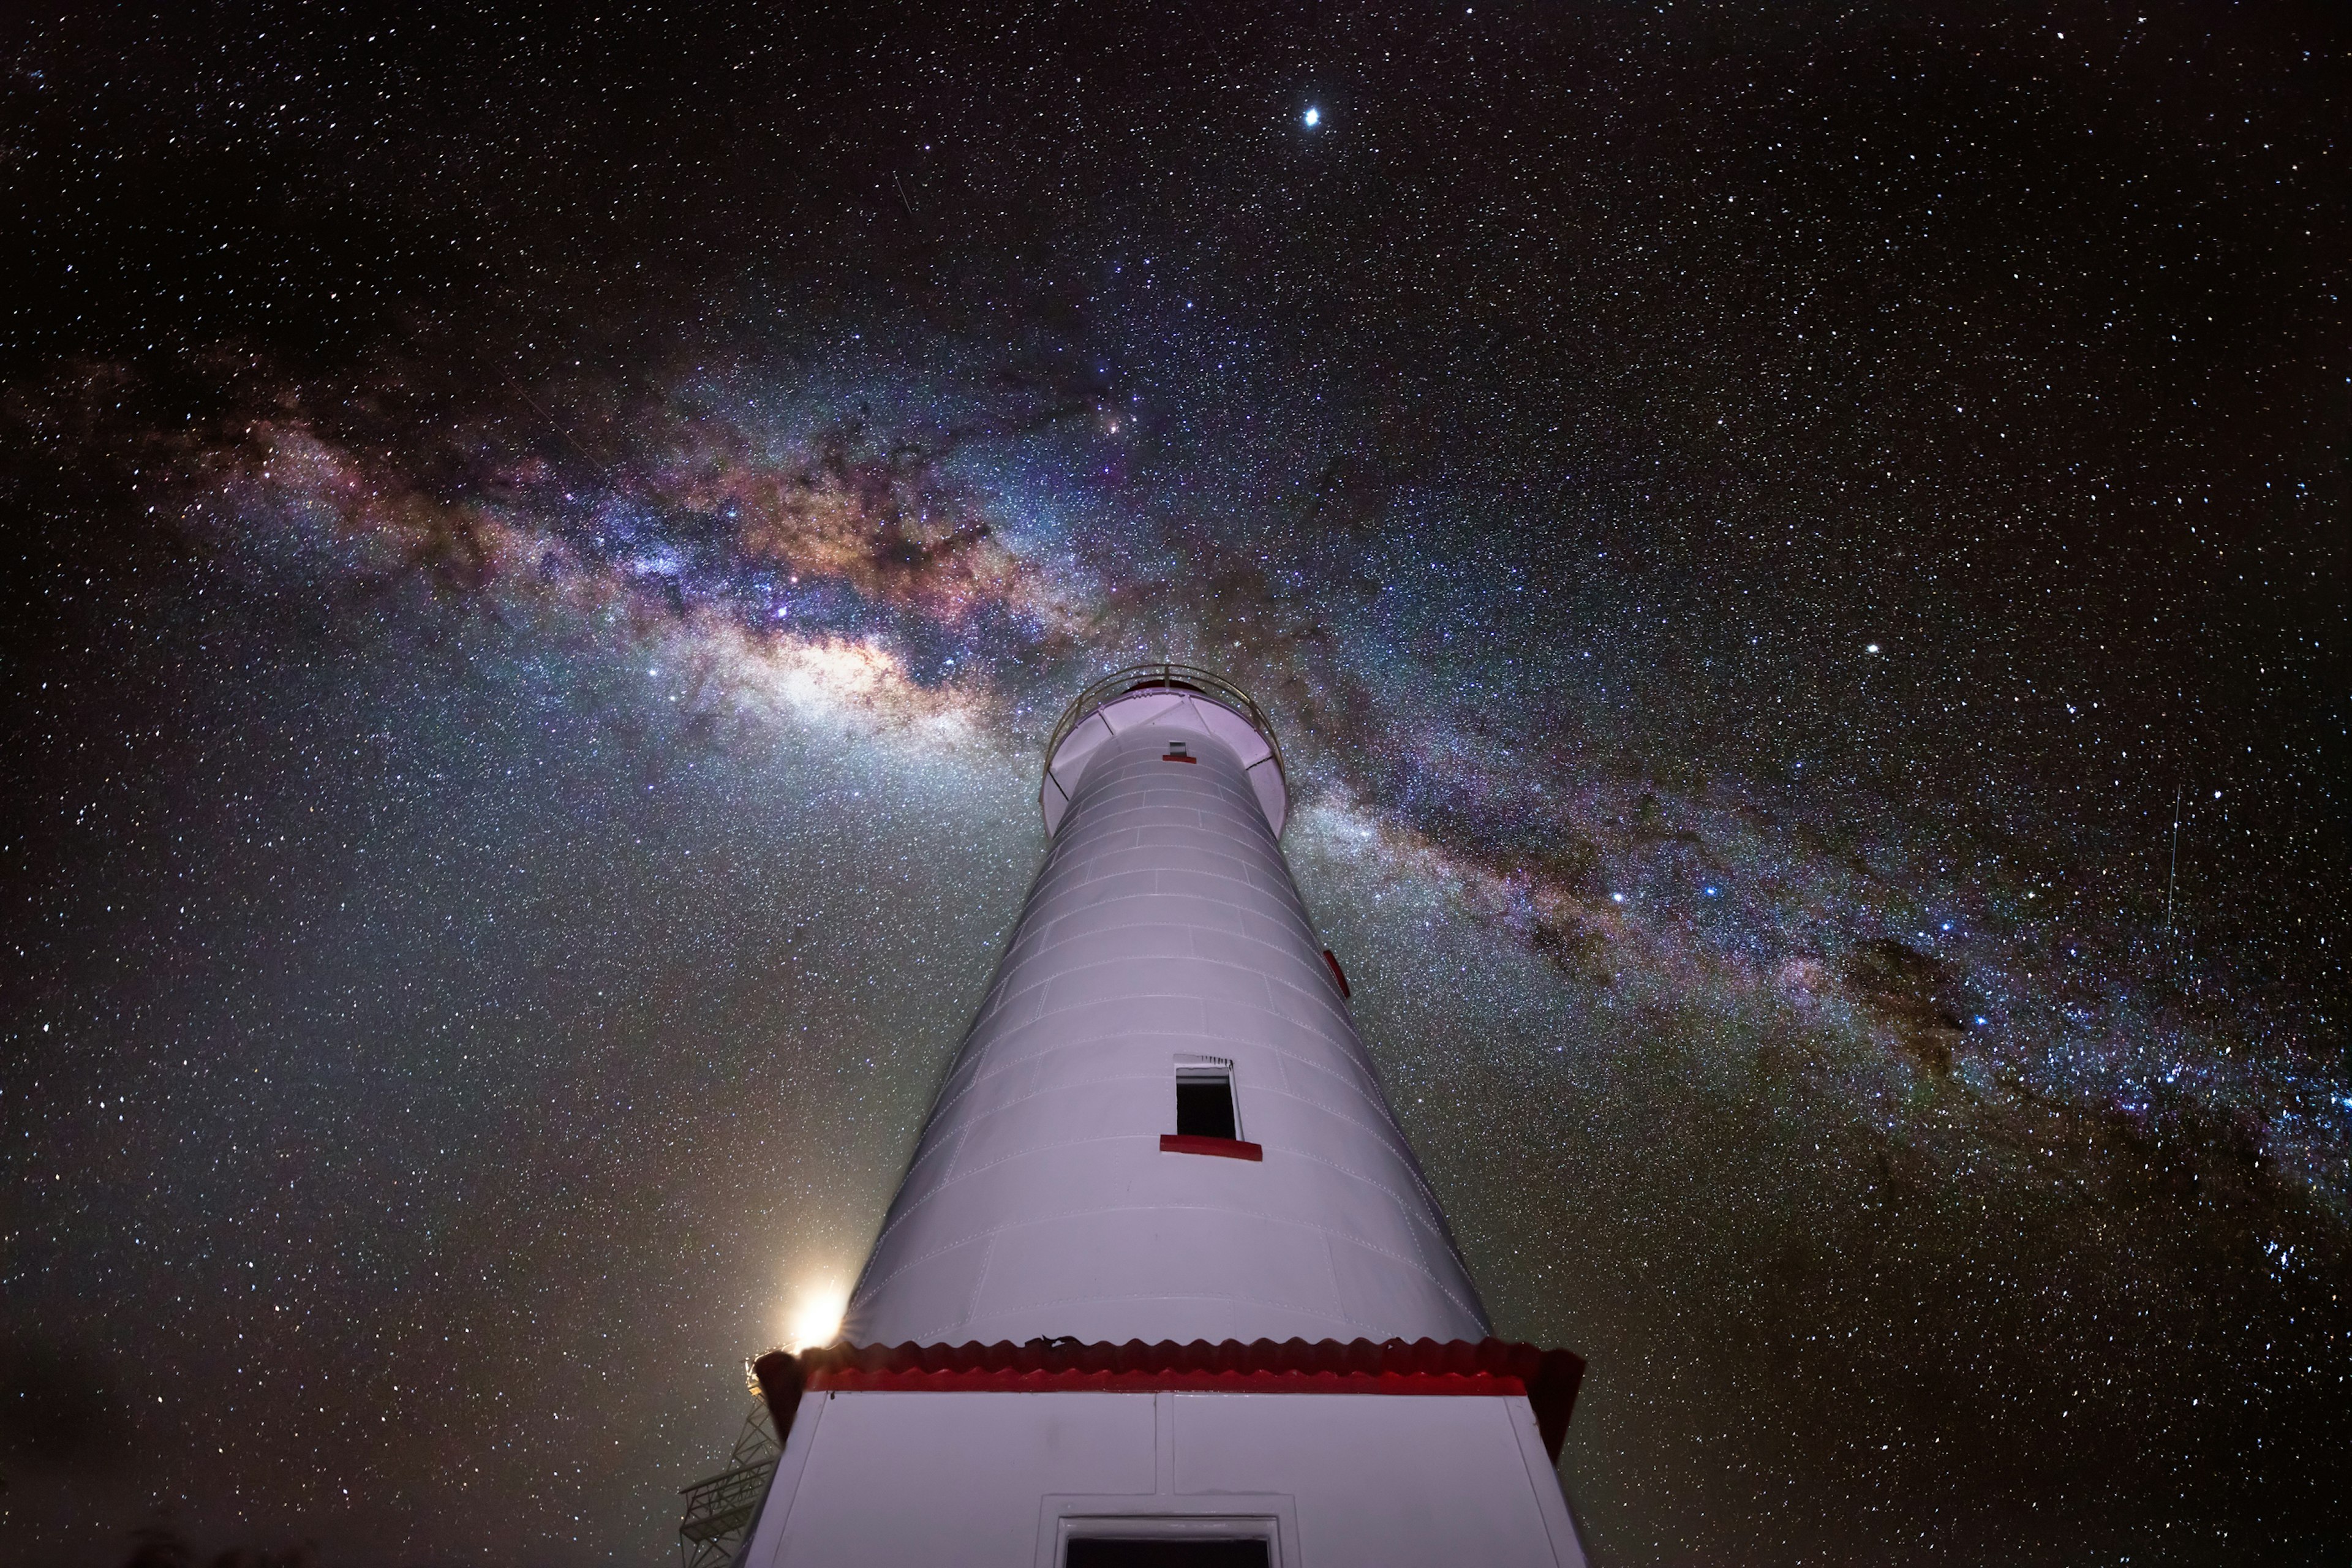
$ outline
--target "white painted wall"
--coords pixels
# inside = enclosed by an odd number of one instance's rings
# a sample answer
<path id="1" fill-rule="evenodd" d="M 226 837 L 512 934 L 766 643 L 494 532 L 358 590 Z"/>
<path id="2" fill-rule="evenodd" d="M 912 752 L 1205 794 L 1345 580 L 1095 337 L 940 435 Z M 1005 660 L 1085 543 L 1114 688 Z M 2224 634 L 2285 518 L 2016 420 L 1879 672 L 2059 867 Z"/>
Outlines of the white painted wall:
<path id="1" fill-rule="evenodd" d="M 1248 721 L 1208 699 L 1156 690 L 1110 702 L 1072 732 L 1051 762 L 1045 808 L 1055 835 L 1008 952 L 955 1064 L 850 1305 L 843 1337 L 855 1343 L 996 1342 L 1066 1335 L 1090 1342 L 1287 1339 L 1478 1339 L 1487 1332 L 1485 1314 L 1354 1029 L 1276 840 L 1286 800 L 1270 744 Z M 1241 1138 L 1263 1146 L 1263 1163 L 1161 1152 L 1160 1135 L 1175 1131 L 1175 1071 L 1186 1057 L 1231 1060 Z M 1162 761 L 1178 741 L 1198 763 Z"/>
<path id="2" fill-rule="evenodd" d="M 1525 1398 L 1276 1394 L 846 1394 L 805 1395 L 784 1458 L 741 1568 L 892 1568 L 951 1563 L 977 1568 L 1053 1568 L 1072 1529 L 1117 1533 L 1216 1521 L 1226 1532 L 1265 1531 L 1279 1568 L 1579 1568 L 1584 1560 Z"/>
<path id="3" fill-rule="evenodd" d="M 1482 1339 L 1487 1321 L 1349 1019 L 1276 840 L 1288 801 L 1269 737 L 1213 700 L 1160 690 L 1115 700 L 1072 731 L 1051 761 L 1042 804 L 1054 841 L 1006 955 L 944 1088 L 850 1306 L 843 1338 L 861 1345 L 1011 1341 Z M 1279 1568 L 1582 1568 L 1583 1556 L 1526 1397 L 1277 1393 L 856 1393 L 806 1394 L 740 1568 L 845 1568 L 956 1563 L 979 1568 L 1057 1568 L 1070 1533 L 1202 1531 L 1263 1535 Z M 1164 1152 L 1181 1063 L 1230 1062 L 1241 1138 L 1263 1146 L 1262 1163 Z M 1198 763 L 1163 761 L 1178 741 Z"/>

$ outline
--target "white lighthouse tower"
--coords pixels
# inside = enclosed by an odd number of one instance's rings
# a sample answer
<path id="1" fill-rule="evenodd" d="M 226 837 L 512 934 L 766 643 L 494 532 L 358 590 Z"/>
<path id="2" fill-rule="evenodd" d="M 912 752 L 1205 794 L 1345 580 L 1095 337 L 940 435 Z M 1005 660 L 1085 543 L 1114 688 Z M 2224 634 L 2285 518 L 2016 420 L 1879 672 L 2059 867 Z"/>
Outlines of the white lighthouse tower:
<path id="1" fill-rule="evenodd" d="M 1248 696 L 1208 672 L 1165 665 L 1123 672 L 1087 689 L 1049 742 L 1042 808 L 1052 843 L 1006 954 L 941 1091 L 833 1345 L 756 1363 L 783 1451 L 740 1560 L 743 1568 L 966 1564 L 980 1568 L 1362 1568 L 1583 1563 L 1580 1546 L 1553 1468 L 1583 1363 L 1570 1353 L 1497 1342 L 1349 1017 L 1345 977 L 1315 932 L 1278 846 L 1288 791 L 1274 731 Z"/>

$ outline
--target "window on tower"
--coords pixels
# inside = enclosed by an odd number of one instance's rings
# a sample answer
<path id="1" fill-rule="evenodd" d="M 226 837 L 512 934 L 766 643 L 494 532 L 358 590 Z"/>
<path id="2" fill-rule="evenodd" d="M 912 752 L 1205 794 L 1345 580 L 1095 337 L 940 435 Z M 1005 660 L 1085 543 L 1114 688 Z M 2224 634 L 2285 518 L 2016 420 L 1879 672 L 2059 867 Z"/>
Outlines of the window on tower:
<path id="1" fill-rule="evenodd" d="M 1215 1156 L 1254 1162 L 1263 1161 L 1261 1145 L 1242 1141 L 1234 1089 L 1233 1065 L 1229 1059 L 1212 1058 L 1178 1061 L 1176 1079 L 1176 1132 L 1160 1135 L 1160 1150 L 1165 1152 Z"/>
<path id="2" fill-rule="evenodd" d="M 1238 1137 L 1230 1071 L 1181 1070 L 1177 1079 L 1177 1130 L 1178 1135 L 1231 1140 Z"/>

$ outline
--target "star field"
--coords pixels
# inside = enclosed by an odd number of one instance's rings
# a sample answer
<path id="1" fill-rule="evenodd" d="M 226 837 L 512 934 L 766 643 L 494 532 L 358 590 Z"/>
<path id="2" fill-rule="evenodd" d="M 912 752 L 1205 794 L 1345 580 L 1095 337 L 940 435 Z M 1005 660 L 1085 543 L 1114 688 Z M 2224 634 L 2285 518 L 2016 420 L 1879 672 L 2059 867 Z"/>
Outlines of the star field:
<path id="1" fill-rule="evenodd" d="M 60 1565 L 289 1552 L 325 1563 L 646 1562 L 673 1550 L 677 1489 L 718 1466 L 745 1405 L 740 1362 L 785 1335 L 797 1300 L 855 1275 L 1038 860 L 1039 750 L 1065 701 L 1106 669 L 1167 656 L 1223 669 L 1269 709 L 1294 773 L 1287 853 L 1500 1333 L 1576 1348 L 1591 1363 L 1561 1468 L 1599 1562 L 2324 1562 L 2343 1549 L 2352 1314 L 2352 1047 L 2346 1026 L 2345 26 L 2329 9 L 1313 5 L 1253 13 L 268 9 L 173 20 L 105 10 L 9 22 L 0 98 L 0 489 L 8 593 L 0 1265 L 0 1556 Z"/>

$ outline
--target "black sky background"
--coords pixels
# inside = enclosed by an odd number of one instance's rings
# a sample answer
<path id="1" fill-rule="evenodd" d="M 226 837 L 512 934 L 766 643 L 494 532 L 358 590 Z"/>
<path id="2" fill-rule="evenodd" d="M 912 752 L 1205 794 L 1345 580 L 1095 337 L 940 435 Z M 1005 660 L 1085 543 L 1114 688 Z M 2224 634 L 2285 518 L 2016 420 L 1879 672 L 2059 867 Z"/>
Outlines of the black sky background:
<path id="1" fill-rule="evenodd" d="M 1561 1469 L 1601 1562 L 2342 1562 L 2352 1172 L 2345 944 L 2347 28 L 2329 6 L 1497 6 L 1234 8 L 54 9 L 7 22 L 0 102 L 0 468 L 7 717 L 0 1556 L 41 1564 L 124 1562 L 138 1531 L 341 1563 L 644 1562 L 670 1550 L 675 1489 L 716 1465 L 790 1290 L 856 1266 L 1036 859 L 1035 751 L 1062 701 L 1101 669 L 1171 650 L 1226 667 L 1275 711 L 1306 805 L 1286 843 L 1502 1333 L 1577 1347 L 1592 1365 Z M 754 527 L 737 515 L 772 469 L 814 498 Z"/>

